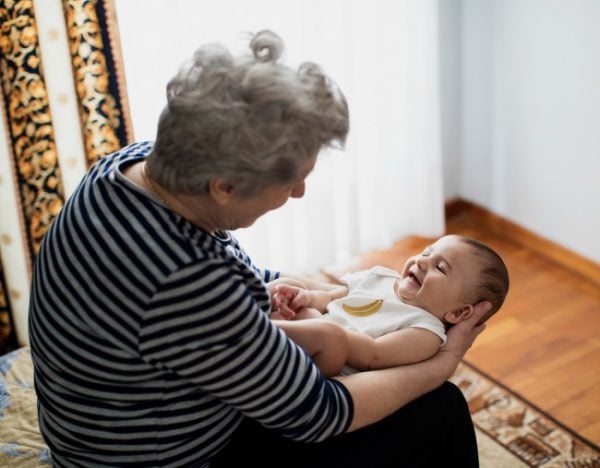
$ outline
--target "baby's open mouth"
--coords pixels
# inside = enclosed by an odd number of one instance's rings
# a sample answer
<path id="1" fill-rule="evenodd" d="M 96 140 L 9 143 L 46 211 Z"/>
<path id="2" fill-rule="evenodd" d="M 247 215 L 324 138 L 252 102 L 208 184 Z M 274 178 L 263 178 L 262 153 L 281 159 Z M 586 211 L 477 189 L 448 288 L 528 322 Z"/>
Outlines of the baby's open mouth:
<path id="1" fill-rule="evenodd" d="M 410 279 L 415 282 L 420 286 L 421 286 L 421 282 L 419 280 L 416 275 L 415 275 L 411 272 L 410 271 L 408 275 L 409 279 Z"/>

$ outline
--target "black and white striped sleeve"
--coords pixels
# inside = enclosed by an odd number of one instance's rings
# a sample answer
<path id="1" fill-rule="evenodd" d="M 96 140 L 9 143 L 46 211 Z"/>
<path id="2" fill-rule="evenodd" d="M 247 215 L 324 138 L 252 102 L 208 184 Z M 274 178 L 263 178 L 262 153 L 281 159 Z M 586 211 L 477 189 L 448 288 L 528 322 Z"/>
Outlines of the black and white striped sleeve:
<path id="1" fill-rule="evenodd" d="M 202 390 L 268 427 L 278 430 L 284 436 L 305 441 L 318 441 L 346 430 L 352 418 L 352 399 L 344 386 L 336 381 L 325 379 L 307 355 L 270 321 L 266 313 L 257 306 L 244 279 L 233 274 L 228 266 L 215 261 L 205 261 L 184 266 L 172 273 L 152 299 L 140 330 L 139 347 L 143 359 L 160 369 L 174 372 L 196 384 Z"/>

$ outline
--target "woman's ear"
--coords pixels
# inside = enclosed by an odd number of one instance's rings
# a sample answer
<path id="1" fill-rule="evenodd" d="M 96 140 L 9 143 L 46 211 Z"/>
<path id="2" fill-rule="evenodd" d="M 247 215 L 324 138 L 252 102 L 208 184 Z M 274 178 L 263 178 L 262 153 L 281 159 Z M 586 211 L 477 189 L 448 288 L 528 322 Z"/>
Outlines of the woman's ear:
<path id="1" fill-rule="evenodd" d="M 208 192 L 210 196 L 214 199 L 216 203 L 220 205 L 224 205 L 228 204 L 233 195 L 234 191 L 234 187 L 231 183 L 219 178 L 214 178 L 209 180 L 208 187 Z"/>
<path id="2" fill-rule="evenodd" d="M 454 311 L 447 312 L 444 317 L 444 320 L 448 323 L 452 324 L 456 324 L 470 317 L 473 313 L 474 309 L 471 304 L 467 304 L 462 306 Z"/>

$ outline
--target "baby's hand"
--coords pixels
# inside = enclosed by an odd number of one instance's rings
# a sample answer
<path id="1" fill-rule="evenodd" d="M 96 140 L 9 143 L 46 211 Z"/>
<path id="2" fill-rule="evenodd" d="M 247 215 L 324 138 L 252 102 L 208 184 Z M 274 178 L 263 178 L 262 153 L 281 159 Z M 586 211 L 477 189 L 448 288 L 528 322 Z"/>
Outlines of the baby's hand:
<path id="1" fill-rule="evenodd" d="M 290 300 L 289 294 L 286 294 L 282 291 L 277 290 L 282 285 L 276 285 L 271 291 L 271 304 L 272 310 L 271 319 L 276 320 L 292 320 L 296 315 L 294 311 L 288 307 Z"/>
<path id="2" fill-rule="evenodd" d="M 271 300 L 274 313 L 288 320 L 293 319 L 298 311 L 303 307 L 308 306 L 310 302 L 310 292 L 304 289 L 284 284 L 277 284 L 272 291 L 272 298 Z"/>
<path id="3" fill-rule="evenodd" d="M 295 313 L 287 308 L 286 311 L 282 311 L 281 309 L 277 310 L 273 308 L 270 317 L 271 320 L 291 320 L 295 317 Z"/>

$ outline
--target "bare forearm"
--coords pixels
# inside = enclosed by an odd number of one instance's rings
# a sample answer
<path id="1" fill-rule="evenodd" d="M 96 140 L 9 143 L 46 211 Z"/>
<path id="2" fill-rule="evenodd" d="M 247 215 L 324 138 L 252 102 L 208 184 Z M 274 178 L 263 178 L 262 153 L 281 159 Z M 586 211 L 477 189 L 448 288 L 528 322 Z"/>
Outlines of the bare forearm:
<path id="1" fill-rule="evenodd" d="M 318 310 L 323 314 L 327 309 L 328 304 L 332 301 L 338 298 L 345 296 L 348 292 L 348 288 L 344 286 L 336 286 L 338 287 L 328 290 L 314 290 L 310 291 L 310 303 L 306 306 L 312 307 Z"/>
<path id="2" fill-rule="evenodd" d="M 374 338 L 365 333 L 347 330 L 351 348 L 347 363 L 352 367 L 359 370 L 373 370 L 412 364 L 423 361 L 433 356 L 440 348 L 441 340 L 437 335 L 425 329 L 408 327 Z"/>
<path id="3" fill-rule="evenodd" d="M 350 351 L 347 364 L 355 369 L 363 371 L 381 368 L 381 366 L 375 365 L 376 357 L 376 347 L 375 340 L 370 336 L 364 333 L 348 330 L 346 330 L 350 344 Z"/>

